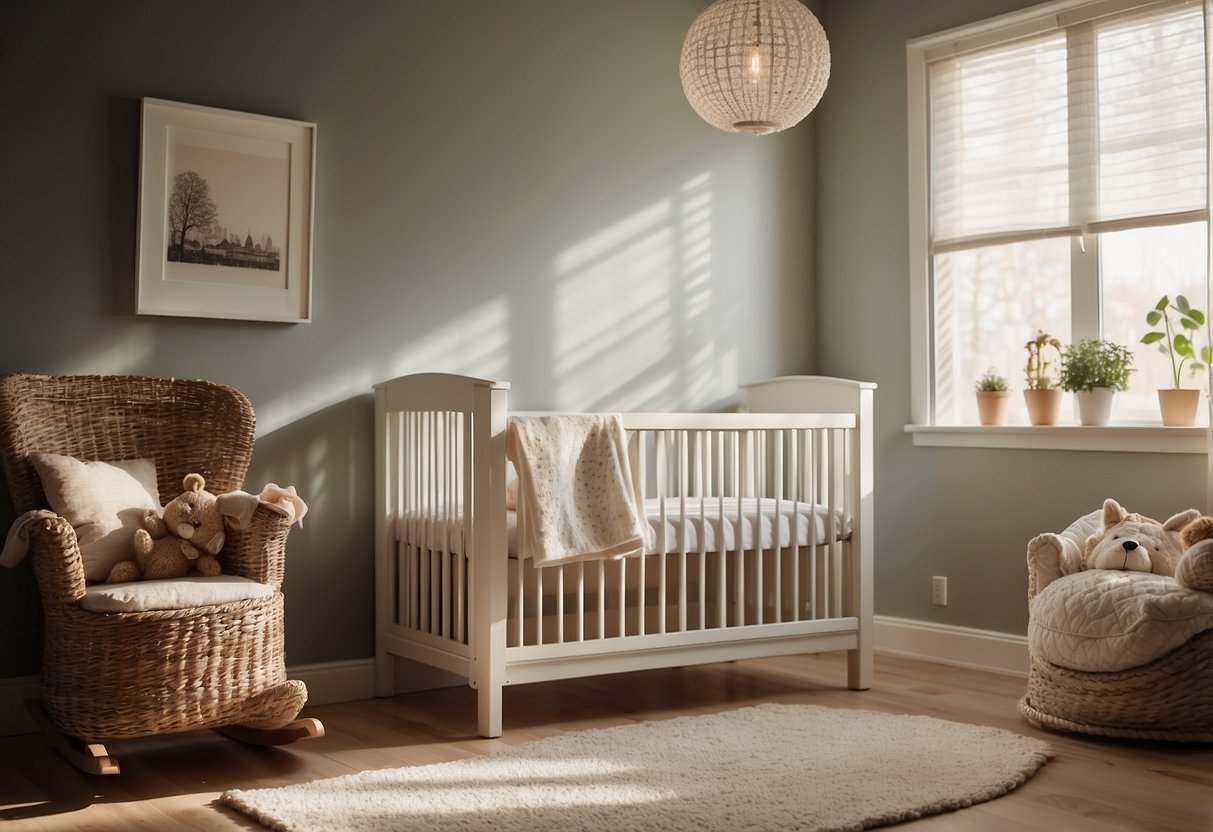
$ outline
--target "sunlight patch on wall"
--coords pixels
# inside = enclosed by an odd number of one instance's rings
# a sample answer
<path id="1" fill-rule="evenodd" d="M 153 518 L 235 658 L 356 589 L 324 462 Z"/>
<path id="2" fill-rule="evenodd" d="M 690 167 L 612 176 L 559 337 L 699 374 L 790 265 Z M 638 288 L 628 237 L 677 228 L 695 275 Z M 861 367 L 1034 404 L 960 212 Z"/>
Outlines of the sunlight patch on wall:
<path id="1" fill-rule="evenodd" d="M 407 343 L 387 366 L 381 380 L 418 372 L 443 372 L 463 374 L 493 380 L 508 380 L 509 360 L 509 301 L 503 295 L 483 303 L 437 329 Z M 402 331 L 402 337 L 407 337 L 407 331 Z"/>
<path id="2" fill-rule="evenodd" d="M 553 302 L 556 394 L 554 400 L 558 409 L 622 409 L 621 398 L 633 398 L 638 385 L 649 389 L 648 398 L 665 399 L 672 382 L 670 359 L 674 334 L 669 327 L 676 263 L 670 201 L 659 201 L 622 220 L 561 253 L 556 259 L 557 277 Z"/>
<path id="3" fill-rule="evenodd" d="M 675 196 L 652 203 L 560 252 L 554 262 L 556 281 L 553 306 L 555 407 L 572 410 L 663 410 L 709 404 L 736 392 L 737 333 L 722 325 L 732 317 L 713 293 L 711 249 L 711 175 L 706 173 L 686 182 Z"/>

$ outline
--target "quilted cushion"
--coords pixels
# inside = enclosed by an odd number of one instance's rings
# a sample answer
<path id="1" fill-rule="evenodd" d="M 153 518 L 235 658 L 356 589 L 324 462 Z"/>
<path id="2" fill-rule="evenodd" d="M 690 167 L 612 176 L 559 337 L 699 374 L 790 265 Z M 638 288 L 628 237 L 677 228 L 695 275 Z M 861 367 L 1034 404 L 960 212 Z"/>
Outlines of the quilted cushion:
<path id="1" fill-rule="evenodd" d="M 1059 578 L 1043 589 L 1030 603 L 1028 637 L 1030 654 L 1056 665 L 1078 671 L 1095 672 L 1117 671 L 1142 666 L 1172 651 L 1197 634 L 1213 627 L 1213 594 L 1184 589 L 1170 577 L 1146 573 L 1106 570 L 1089 570 Z"/>
<path id="2" fill-rule="evenodd" d="M 94 585 L 87 587 L 80 601 L 81 608 L 91 612 L 116 613 L 190 609 L 267 597 L 275 592 L 274 587 L 241 577 L 230 575 L 208 576 L 190 576 L 183 578 Z"/>

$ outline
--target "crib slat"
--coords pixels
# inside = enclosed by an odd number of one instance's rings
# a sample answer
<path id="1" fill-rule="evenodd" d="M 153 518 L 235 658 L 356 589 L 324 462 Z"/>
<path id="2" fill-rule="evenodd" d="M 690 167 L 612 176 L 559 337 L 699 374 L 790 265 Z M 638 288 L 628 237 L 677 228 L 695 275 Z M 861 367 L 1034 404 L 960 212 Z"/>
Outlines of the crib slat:
<path id="1" fill-rule="evenodd" d="M 686 499 L 688 484 L 688 435 L 686 431 L 680 431 L 681 444 L 679 450 L 679 489 L 680 511 L 681 541 L 679 557 L 678 618 L 678 632 L 685 632 L 687 628 L 687 512 Z"/>
<path id="2" fill-rule="evenodd" d="M 790 437 L 789 460 L 790 464 L 789 479 L 791 491 L 791 499 L 801 502 L 799 457 L 800 449 L 800 431 L 792 430 Z M 792 620 L 796 622 L 801 621 L 800 601 L 800 541 L 796 540 L 796 545 L 793 549 L 791 562 L 792 570 L 792 587 L 791 610 Z M 813 526 L 813 519 L 811 515 L 808 522 Z M 810 511 L 814 510 L 810 502 Z"/>
<path id="3" fill-rule="evenodd" d="M 705 511 L 706 478 L 710 469 L 708 456 L 710 445 L 702 431 L 696 431 L 696 450 L 699 480 L 698 497 L 700 517 L 698 584 L 698 630 L 706 629 L 707 612 L 706 607 L 707 564 L 706 547 L 707 527 Z"/>
<path id="4" fill-rule="evenodd" d="M 410 595 L 410 602 L 412 607 L 411 626 L 419 630 L 423 627 L 422 598 L 425 588 L 421 581 L 421 555 L 420 544 L 423 540 L 427 526 L 424 481 L 424 455 L 422 443 L 421 418 L 420 413 L 412 413 L 413 468 L 415 476 L 413 499 L 417 519 L 413 523 L 410 552 L 410 579 L 413 585 Z"/>
<path id="5" fill-rule="evenodd" d="M 737 512 L 736 517 L 734 554 L 736 558 L 736 605 L 735 626 L 744 626 L 746 620 L 745 603 L 745 567 L 743 530 L 744 532 L 744 514 L 742 510 L 742 501 L 749 486 L 751 462 L 750 451 L 752 432 L 743 430 L 738 437 L 739 445 L 739 463 L 736 473 Z"/>
<path id="6" fill-rule="evenodd" d="M 427 545 L 426 549 L 431 579 L 427 585 L 427 593 L 429 600 L 429 616 L 427 624 L 428 632 L 433 633 L 437 630 L 438 600 L 435 585 L 439 579 L 439 565 L 435 558 L 435 549 L 440 545 L 441 527 L 439 485 L 438 479 L 440 472 L 437 456 L 438 452 L 437 429 L 437 413 L 429 413 L 429 439 L 428 454 L 430 458 L 430 466 L 431 528 L 432 533 L 427 536 Z"/>
<path id="7" fill-rule="evenodd" d="M 717 431 L 715 435 L 716 447 L 716 468 L 717 509 L 718 527 L 716 545 L 718 568 L 717 597 L 717 627 L 722 628 L 727 627 L 728 602 L 727 597 L 727 566 L 728 554 L 726 550 L 724 532 L 724 496 L 726 491 L 725 474 L 725 438 L 723 432 Z"/>
<path id="8" fill-rule="evenodd" d="M 407 626 L 407 577 L 406 566 L 407 550 L 406 529 L 408 480 L 405 467 L 407 435 L 405 431 L 404 412 L 396 412 L 389 415 L 388 436 L 389 480 L 387 485 L 390 490 L 394 510 L 392 536 L 396 542 L 393 548 L 394 581 L 396 589 L 392 612 L 392 620 L 394 624 Z"/>
<path id="9" fill-rule="evenodd" d="M 555 567 L 557 587 L 556 588 L 557 612 L 557 630 L 555 643 L 560 644 L 564 643 L 565 583 L 565 567 L 563 565 Z"/>
<path id="10" fill-rule="evenodd" d="M 820 558 L 819 547 L 821 543 L 817 530 L 817 524 L 814 522 L 811 538 L 809 572 L 810 570 L 809 602 L 811 609 L 811 618 L 815 620 L 821 618 L 822 605 L 819 587 L 820 579 Z M 809 480 L 811 492 L 811 502 L 816 506 L 820 506 L 825 496 L 821 490 L 820 469 L 820 460 L 823 444 L 823 433 L 815 429 L 812 433 L 812 444 L 809 457 Z M 821 526 L 825 529 L 825 518 Z"/>
<path id="11" fill-rule="evenodd" d="M 656 608 L 658 620 L 658 633 L 665 633 L 667 629 L 667 612 L 669 604 L 669 596 L 667 583 L 668 567 L 668 557 L 670 542 L 667 538 L 660 547 L 658 559 L 659 571 L 659 584 Z M 664 450 L 660 475 L 663 482 L 663 511 L 671 491 L 670 487 L 676 475 L 675 466 L 670 462 L 671 442 L 675 434 L 670 431 L 662 431 L 661 436 Z M 673 453 L 677 453 L 676 446 Z M 665 524 L 663 519 L 663 530 Z"/>
<path id="12" fill-rule="evenodd" d="M 645 612 L 646 601 L 645 594 L 647 563 L 648 557 L 643 555 L 637 559 L 636 580 L 638 588 L 635 600 L 636 620 L 635 634 L 644 635 L 646 631 Z M 653 437 L 652 441 L 656 444 L 655 434 L 647 433 L 641 445 L 642 453 L 641 457 L 643 463 L 644 453 L 649 441 L 649 436 Z M 661 494 L 659 481 L 655 481 L 656 497 L 660 511 L 661 505 Z M 659 525 L 658 536 L 655 544 L 660 548 L 663 533 Z M 661 515 L 662 521 L 664 527 L 664 515 Z M 657 452 L 656 447 L 654 447 L 654 456 Z M 647 481 L 647 468 L 646 470 L 646 483 Z"/>
<path id="13" fill-rule="evenodd" d="M 762 529 L 761 498 L 764 492 L 763 476 L 765 471 L 767 432 L 763 431 L 755 435 L 756 450 L 754 468 L 754 494 L 757 499 L 754 523 L 753 557 L 755 568 L 755 591 L 756 623 L 760 625 L 764 623 L 764 583 L 765 557 L 761 536 Z"/>
<path id="14" fill-rule="evenodd" d="M 597 565 L 597 576 L 598 580 L 597 591 L 597 638 L 602 639 L 606 638 L 605 626 L 606 622 L 605 597 L 605 579 L 606 561 L 599 561 Z"/>
<path id="15" fill-rule="evenodd" d="M 466 643 L 466 623 L 467 573 L 466 569 L 469 545 L 472 537 L 468 525 L 470 521 L 470 512 L 463 511 L 463 528 L 460 551 L 456 561 L 455 626 L 456 640 L 461 644 Z M 464 452 L 470 441 L 469 422 L 460 412 L 457 416 L 456 432 L 459 437 L 457 469 L 460 475 L 459 488 L 464 506 L 472 504 L 470 486 L 472 478 L 466 469 L 466 456 Z"/>
<path id="16" fill-rule="evenodd" d="M 419 476 L 417 471 L 416 424 L 416 413 L 405 413 L 405 425 L 407 433 L 405 440 L 407 462 L 408 482 L 406 487 L 409 516 L 406 527 L 409 544 L 406 554 L 406 568 L 409 573 L 410 588 L 407 596 L 408 612 L 407 620 L 409 628 L 416 629 L 417 604 L 415 600 L 416 582 L 412 580 L 412 572 L 414 565 L 414 550 L 418 532 L 417 525 L 420 509 L 418 498 Z"/>
<path id="17" fill-rule="evenodd" d="M 513 564 L 515 568 L 514 591 L 515 598 L 514 643 L 518 647 L 524 644 L 524 623 L 525 619 L 524 606 L 524 576 L 525 572 L 521 558 L 515 558 Z"/>
<path id="18" fill-rule="evenodd" d="M 543 614 L 543 595 L 545 570 L 535 565 L 534 571 L 535 577 L 535 590 L 533 614 L 535 621 L 535 645 L 544 645 Z"/>
<path id="19" fill-rule="evenodd" d="M 618 561 L 619 567 L 619 579 L 617 599 L 618 617 L 618 631 L 617 635 L 621 637 L 626 635 L 626 605 L 625 601 L 626 583 L 626 576 L 628 560 L 626 557 Z M 643 556 L 637 560 L 643 561 Z"/>
<path id="20" fill-rule="evenodd" d="M 645 596 L 646 576 L 646 565 L 647 557 L 643 554 L 637 558 L 637 580 L 638 586 L 636 602 L 637 618 L 636 635 L 645 635 L 645 612 L 646 600 Z M 638 450 L 638 457 L 641 468 L 647 476 L 646 457 L 646 450 L 650 433 L 646 432 L 641 438 Z M 621 607 L 626 606 L 624 588 L 621 584 Z M 659 482 L 654 485 L 658 487 L 657 495 L 659 502 L 661 494 Z M 642 492 L 648 476 L 642 479 Z M 662 529 L 664 529 L 664 512 L 662 518 Z M 663 531 L 658 533 L 664 535 Z"/>
<path id="21" fill-rule="evenodd" d="M 451 611 L 451 559 L 450 554 L 453 550 L 452 540 L 454 521 L 453 509 L 455 500 L 452 490 L 454 484 L 453 469 L 453 442 L 451 436 L 451 415 L 445 412 L 442 416 L 443 438 L 443 486 L 444 490 L 443 505 L 444 531 L 441 558 L 441 592 L 440 625 L 442 638 L 450 638 Z"/>
<path id="22" fill-rule="evenodd" d="M 584 623 L 585 613 L 584 609 L 585 587 L 585 581 L 584 562 L 578 562 L 577 567 L 578 574 L 577 581 L 576 608 L 576 638 L 578 642 L 585 641 L 585 630 Z"/>
<path id="23" fill-rule="evenodd" d="M 832 598 L 831 611 L 833 617 L 842 617 L 842 601 L 843 593 L 840 530 L 837 514 L 842 508 L 839 500 L 843 479 L 843 465 L 845 458 L 842 447 L 843 432 L 837 429 L 832 431 L 834 439 L 832 452 L 833 456 L 831 471 L 831 477 L 830 546 L 832 585 Z"/>

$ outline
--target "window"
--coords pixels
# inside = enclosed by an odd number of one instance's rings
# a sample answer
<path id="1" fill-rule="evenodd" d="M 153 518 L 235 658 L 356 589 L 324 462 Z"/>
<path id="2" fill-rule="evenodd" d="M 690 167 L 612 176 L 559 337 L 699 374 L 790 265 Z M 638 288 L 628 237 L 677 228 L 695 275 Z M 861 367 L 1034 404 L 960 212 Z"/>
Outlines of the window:
<path id="1" fill-rule="evenodd" d="M 1022 388 L 1026 343 L 1040 328 L 1064 342 L 1099 336 L 1133 348 L 1136 368 L 1129 392 L 1118 397 L 1115 421 L 1159 423 L 1156 388 L 1172 386 L 1170 361 L 1153 346 L 1140 345 L 1146 315 L 1160 296 L 1183 294 L 1200 310 L 1208 307 L 1206 10 L 1201 2 L 1084 1 L 1055 3 L 911 42 L 908 48 L 911 161 L 911 246 L 913 281 L 914 422 L 933 425 L 976 425 L 974 382 L 991 367 Z M 1020 404 L 1018 421 L 1027 422 Z"/>

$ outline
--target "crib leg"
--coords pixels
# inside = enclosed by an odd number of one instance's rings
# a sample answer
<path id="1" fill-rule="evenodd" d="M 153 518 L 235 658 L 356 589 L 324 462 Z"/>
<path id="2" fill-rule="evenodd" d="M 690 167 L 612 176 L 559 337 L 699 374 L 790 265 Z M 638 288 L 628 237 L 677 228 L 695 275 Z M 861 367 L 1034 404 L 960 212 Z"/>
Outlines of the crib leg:
<path id="1" fill-rule="evenodd" d="M 873 653 L 870 643 L 862 642 L 860 646 L 856 649 L 848 651 L 848 687 L 852 690 L 868 690 L 871 686 L 873 671 Z"/>
<path id="2" fill-rule="evenodd" d="M 484 685 L 478 689 L 478 735 L 485 738 L 494 738 L 502 735 L 502 685 Z"/>

